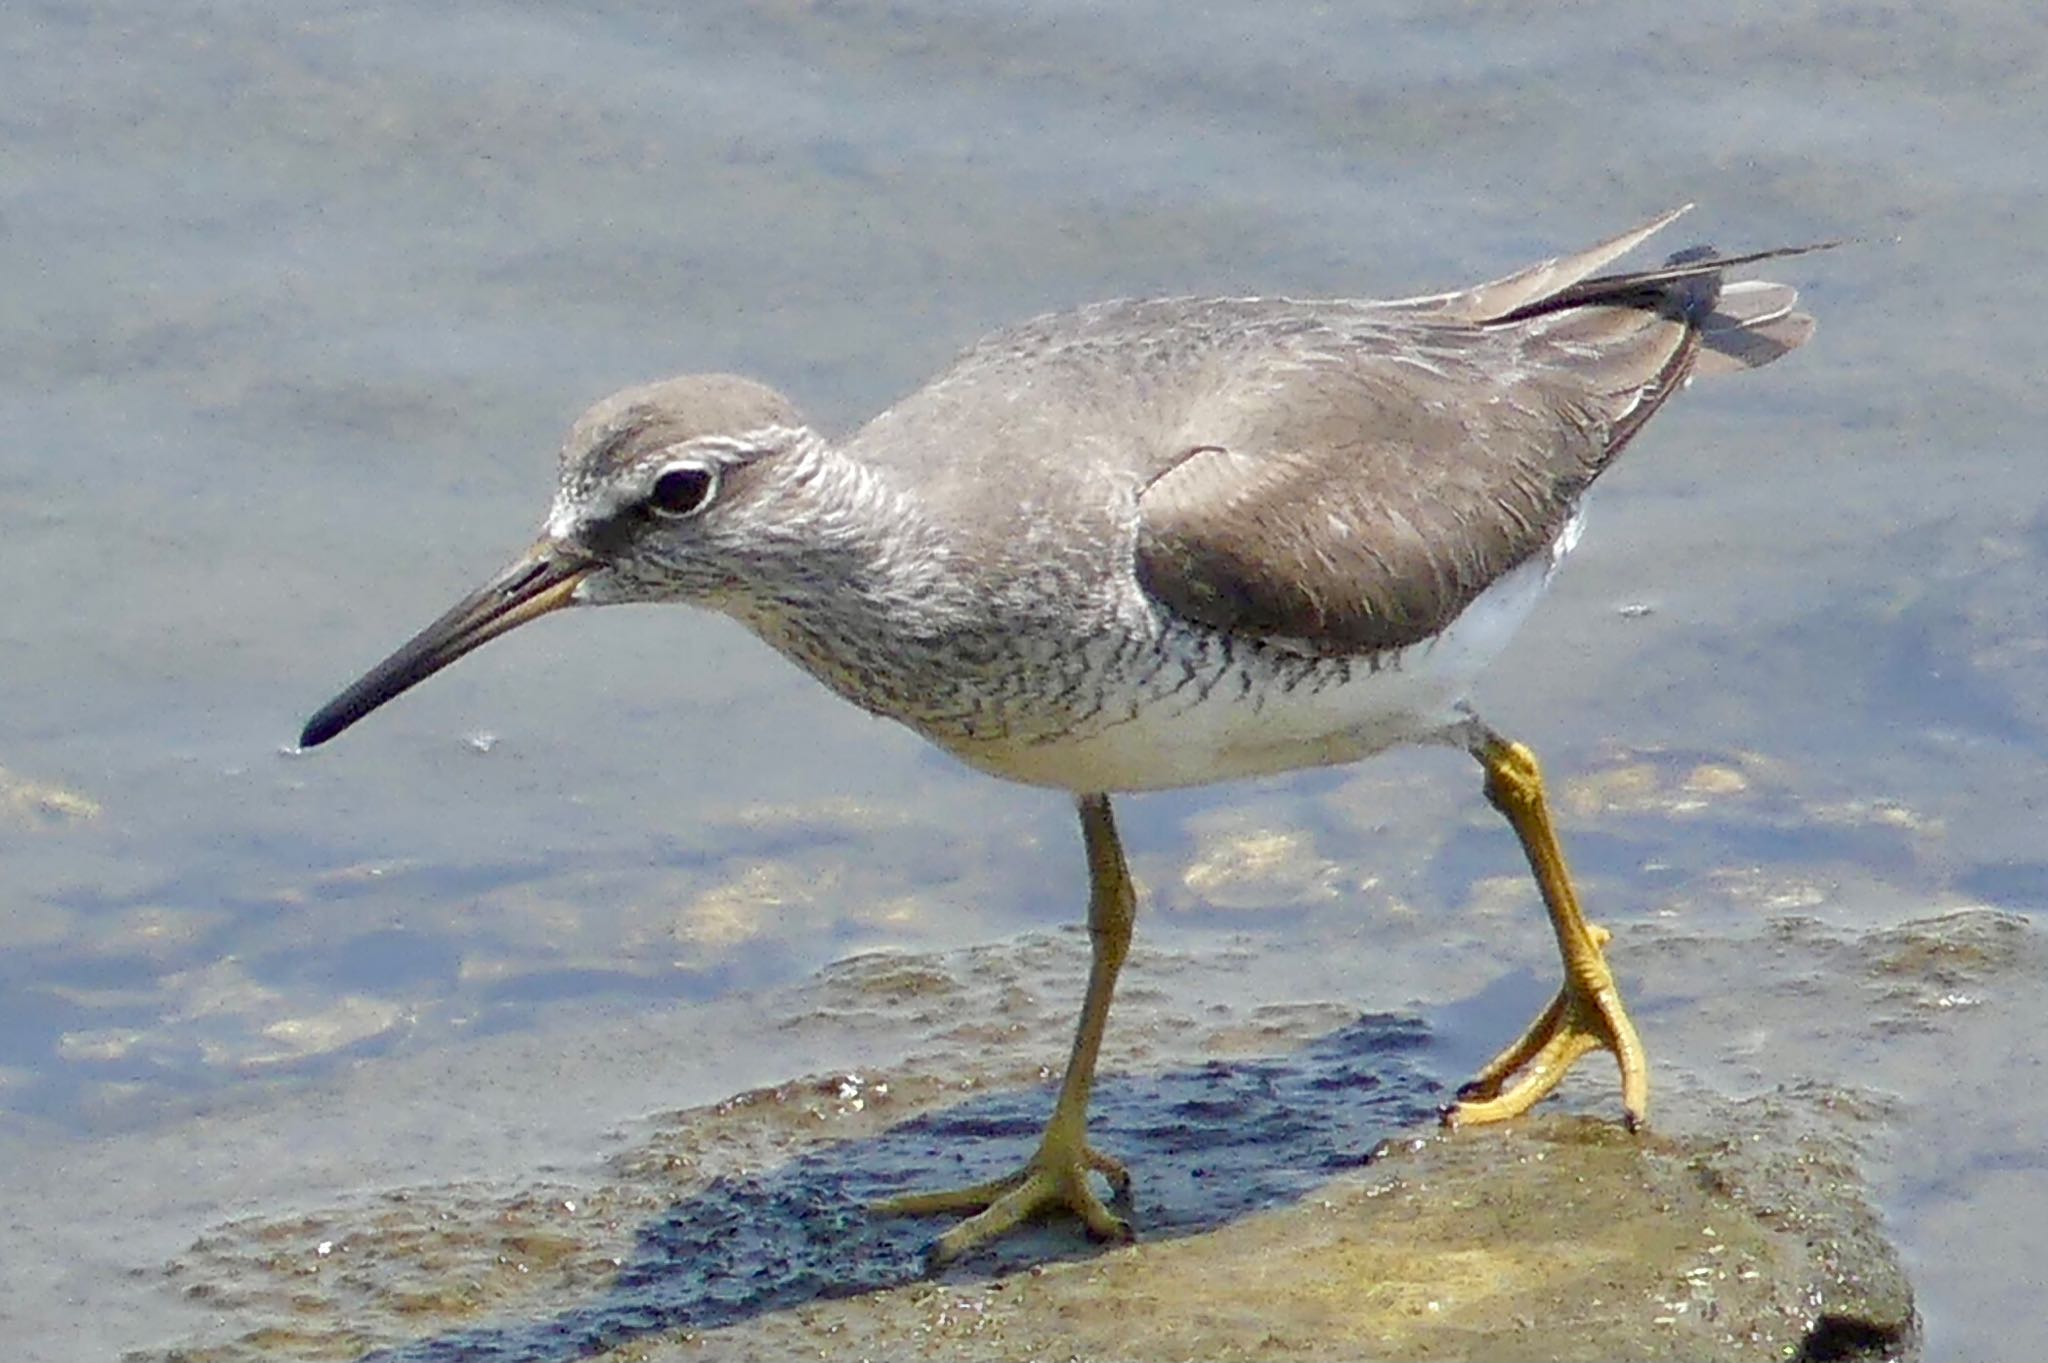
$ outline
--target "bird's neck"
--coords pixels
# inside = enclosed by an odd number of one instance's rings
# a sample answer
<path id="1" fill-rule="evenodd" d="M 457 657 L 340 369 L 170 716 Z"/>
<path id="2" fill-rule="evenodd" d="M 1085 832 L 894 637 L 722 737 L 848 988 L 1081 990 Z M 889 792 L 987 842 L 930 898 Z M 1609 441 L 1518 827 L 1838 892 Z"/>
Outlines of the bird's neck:
<path id="1" fill-rule="evenodd" d="M 821 437 L 814 437 L 780 463 L 756 504 L 761 518 L 748 532 L 767 560 L 741 595 L 722 603 L 727 612 L 836 690 L 874 709 L 879 673 L 890 672 L 903 657 L 967 617 L 972 608 L 963 579 L 954 568 L 952 547 L 914 491 L 855 459 Z"/>

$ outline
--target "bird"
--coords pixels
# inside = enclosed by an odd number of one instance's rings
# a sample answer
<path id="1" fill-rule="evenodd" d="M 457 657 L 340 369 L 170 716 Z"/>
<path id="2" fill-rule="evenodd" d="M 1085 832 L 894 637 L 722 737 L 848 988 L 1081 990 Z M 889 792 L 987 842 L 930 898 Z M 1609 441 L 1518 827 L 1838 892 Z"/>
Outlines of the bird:
<path id="1" fill-rule="evenodd" d="M 1605 954 L 1610 933 L 1585 918 L 1554 830 L 1535 753 L 1483 721 L 1470 693 L 1577 543 L 1584 495 L 1667 399 L 1696 378 L 1760 367 L 1801 346 L 1815 329 L 1790 285 L 1728 275 L 1737 268 L 1834 246 L 1833 241 L 1725 256 L 1700 245 L 1639 271 L 1600 272 L 1686 212 L 1682 207 L 1592 246 L 1471 287 L 1395 300 L 1193 297 L 1112 300 L 1032 318 L 975 342 L 933 379 L 842 439 L 818 431 L 775 389 L 731 374 L 691 374 L 614 393 L 576 420 L 561 449 L 557 487 L 538 542 L 313 714 L 299 740 L 309 750 L 494 637 L 563 608 L 676 601 L 727 614 L 854 706 L 901 723 L 973 769 L 1072 796 L 1087 868 L 1090 968 L 1072 1046 L 1048 1122 L 1025 1164 L 999 1179 L 876 1203 L 877 1213 L 959 1218 L 926 1249 L 935 1271 L 1030 1219 L 1071 1214 L 1095 1239 L 1130 1240 L 1131 1173 L 1087 1140 L 1088 1101 L 1113 992 L 1131 942 L 1137 897 L 1113 816 L 1112 797 L 1354 762 L 1399 745 L 1451 744 L 1478 761 L 1484 795 L 1519 839 L 1559 946 L 1563 981 L 1549 1005 L 1442 1109 L 1447 1126 L 1503 1122 L 1525 1113 L 1591 1051 L 1612 1053 L 1631 1130 L 1648 1115 L 1649 1064 Z"/>

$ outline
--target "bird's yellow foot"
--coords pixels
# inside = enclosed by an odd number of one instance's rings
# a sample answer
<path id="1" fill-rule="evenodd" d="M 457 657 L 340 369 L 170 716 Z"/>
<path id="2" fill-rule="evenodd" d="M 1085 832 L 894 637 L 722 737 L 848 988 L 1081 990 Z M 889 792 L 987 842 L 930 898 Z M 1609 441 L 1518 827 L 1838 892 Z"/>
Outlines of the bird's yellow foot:
<path id="1" fill-rule="evenodd" d="M 1569 972 L 1564 987 L 1521 1037 L 1491 1060 L 1440 1115 L 1446 1128 L 1497 1122 L 1519 1116 L 1554 1089 L 1577 1059 L 1596 1049 L 1614 1053 L 1621 1072 L 1625 1121 L 1631 1130 L 1639 1129 L 1647 1113 L 1648 1071 L 1643 1049 L 1601 951 L 1611 935 L 1603 928 L 1587 925 L 1587 949 Z"/>
<path id="2" fill-rule="evenodd" d="M 1026 1221 L 1065 1211 L 1077 1216 L 1095 1239 L 1127 1242 L 1135 1237 L 1128 1221 L 1113 1213 L 1094 1188 L 1090 1174 L 1101 1173 L 1110 1183 L 1113 1202 L 1128 1202 L 1130 1175 L 1120 1162 L 1089 1148 L 1076 1122 L 1070 1135 L 1058 1118 L 1048 1127 L 1037 1151 L 1021 1170 L 1010 1176 L 959 1188 L 899 1196 L 873 1204 L 875 1214 L 912 1216 L 974 1212 L 931 1242 L 926 1253 L 926 1268 L 934 1272 Z"/>

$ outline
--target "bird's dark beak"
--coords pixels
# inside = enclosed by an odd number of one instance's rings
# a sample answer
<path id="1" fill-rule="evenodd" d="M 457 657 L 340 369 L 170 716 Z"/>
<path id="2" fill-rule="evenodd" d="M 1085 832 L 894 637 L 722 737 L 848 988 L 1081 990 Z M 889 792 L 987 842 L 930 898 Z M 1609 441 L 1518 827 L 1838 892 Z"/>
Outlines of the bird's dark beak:
<path id="1" fill-rule="evenodd" d="M 528 621 L 570 604 L 574 590 L 595 568 L 597 563 L 545 538 L 482 587 L 470 594 L 332 700 L 308 721 L 300 737 L 300 747 L 308 749 L 329 740 L 378 707 L 492 639 Z"/>

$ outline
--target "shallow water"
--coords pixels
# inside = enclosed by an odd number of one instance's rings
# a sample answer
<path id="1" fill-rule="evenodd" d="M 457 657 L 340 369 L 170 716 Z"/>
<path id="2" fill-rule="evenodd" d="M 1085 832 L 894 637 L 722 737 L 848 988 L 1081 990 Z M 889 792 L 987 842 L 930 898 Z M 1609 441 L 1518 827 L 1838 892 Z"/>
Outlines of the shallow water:
<path id="1" fill-rule="evenodd" d="M 1685 395 L 1602 485 L 1581 550 L 1479 697 L 1492 721 L 1545 754 L 1595 914 L 1623 932 L 1669 926 L 1732 943 L 1716 973 L 1635 997 L 1652 1046 L 1719 1007 L 1737 1033 L 1759 930 L 1795 914 L 1853 933 L 1976 902 L 2035 917 L 2048 899 L 2040 816 L 2048 501 L 2038 393 L 2048 21 L 2019 6 L 1591 7 L 1536 21 L 1514 7 L 812 6 L 585 7 L 583 12 L 173 4 L 15 6 L 0 23 L 9 307 L 0 312 L 1 514 L 0 638 L 0 1328 L 33 1359 L 161 1346 L 213 1327 L 161 1267 L 216 1228 L 445 1181 L 534 1179 L 596 1159 L 611 1127 L 801 1074 L 887 1063 L 888 1028 L 787 1029 L 772 992 L 869 949 L 948 950 L 1072 922 L 1080 904 L 1071 814 L 1058 799 L 992 784 L 834 701 L 730 625 L 674 609 L 577 614 L 500 643 L 315 756 L 288 751 L 303 714 L 523 544 L 545 505 L 559 433 L 586 402 L 623 383 L 699 367 L 761 374 L 835 430 L 883 406 L 987 326 L 1090 297 L 1163 291 L 1404 293 L 1483 277 L 1697 199 L 1678 235 L 1732 248 L 1852 234 L 1857 247 L 1788 264 L 1823 330 L 1786 363 Z M 1554 967 L 1514 850 L 1461 759 L 1442 753 L 1124 804 L 1123 832 L 1148 895 L 1138 948 L 1259 963 L 1216 972 L 1219 1007 L 1344 1006 L 1425 1023 L 1417 1073 L 1451 1083 L 1539 999 Z M 1905 1045 L 1871 1057 L 1899 1115 L 1871 1170 L 1917 1279 L 1934 1356 L 1997 1358 L 2041 1256 L 2039 1126 L 1997 1079 L 2039 1063 L 2017 997 L 1963 1008 L 1972 1051 Z M 1843 1057 L 1807 1035 L 1771 1034 L 1702 1079 L 1728 1091 L 1806 1080 Z M 1115 1021 L 1144 1035 L 1159 1003 L 1131 990 Z"/>

